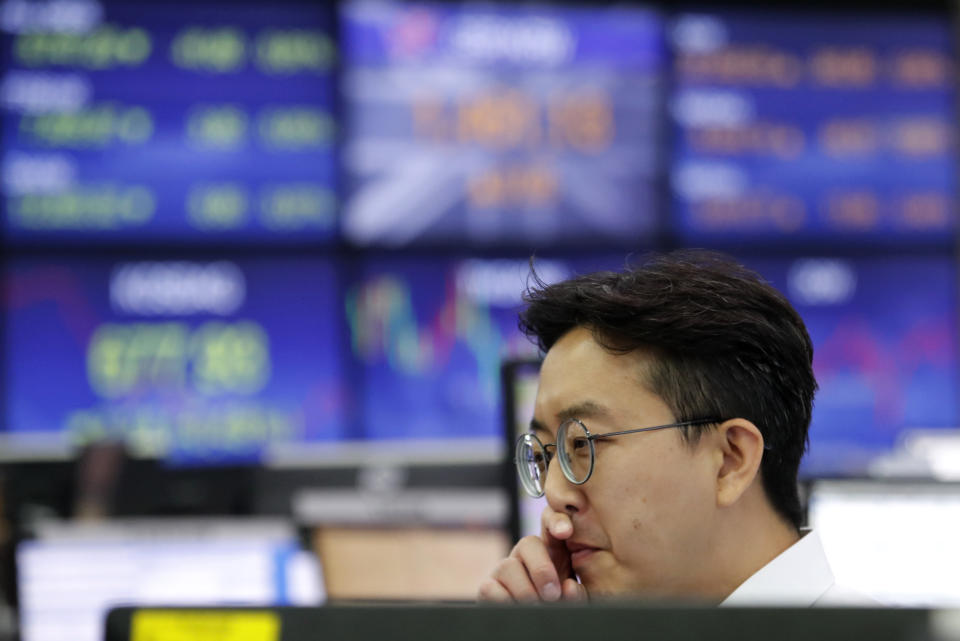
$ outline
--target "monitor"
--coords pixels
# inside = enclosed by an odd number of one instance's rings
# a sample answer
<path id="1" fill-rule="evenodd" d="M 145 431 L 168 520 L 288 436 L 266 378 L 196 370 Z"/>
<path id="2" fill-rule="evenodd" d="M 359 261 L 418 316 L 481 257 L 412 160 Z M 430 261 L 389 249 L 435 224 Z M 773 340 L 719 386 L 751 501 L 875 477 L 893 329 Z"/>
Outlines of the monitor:
<path id="1" fill-rule="evenodd" d="M 824 481 L 813 482 L 809 498 L 808 521 L 820 537 L 838 583 L 868 595 L 887 605 L 914 607 L 956 608 L 960 603 L 960 586 L 955 578 L 960 575 L 960 556 L 953 536 L 960 528 L 960 485 L 953 483 L 894 481 Z"/>
<path id="2" fill-rule="evenodd" d="M 529 258 L 450 258 L 426 256 L 381 256 L 361 262 L 349 287 L 346 300 L 351 348 L 362 378 L 359 412 L 364 436 L 370 440 L 419 439 L 447 442 L 451 439 L 486 439 L 502 446 L 504 437 L 501 410 L 500 366 L 503 359 L 536 355 L 536 347 L 518 329 L 518 313 L 523 307 L 521 293 L 532 283 Z M 546 282 L 555 282 L 583 272 L 619 263 L 608 255 L 582 258 L 537 258 L 534 270 Z"/>
<path id="3" fill-rule="evenodd" d="M 348 0 L 340 8 L 343 61 L 344 144 L 343 163 L 345 194 L 342 228 L 345 239 L 360 246 L 450 245 L 544 247 L 555 245 L 611 244 L 634 247 L 657 232 L 660 108 L 665 60 L 662 19 L 656 11 L 636 6 L 566 6 Z"/>
<path id="4" fill-rule="evenodd" d="M 493 635 L 506 641 L 546 638 L 569 641 L 595 637 L 600 629 L 605 640 L 622 641 L 637 639 L 639 629 L 651 638 L 667 641 L 708 638 L 718 641 L 759 641 L 774 638 L 844 641 L 851 638 L 865 638 L 877 641 L 905 641 L 930 638 L 952 638 L 956 630 L 955 612 L 932 612 L 914 609 L 775 609 L 695 607 L 656 607 L 614 601 L 606 603 L 544 605 L 540 604 L 456 605 L 437 604 L 385 605 L 352 604 L 319 608 L 252 608 L 187 610 L 151 608 L 127 608 L 112 610 L 107 621 L 106 641 L 135 641 L 162 635 L 190 639 L 207 630 L 265 641 L 304 641 L 317 638 L 319 629 L 331 637 L 363 640 L 430 641 L 450 638 L 451 634 L 465 641 L 484 641 Z"/>
<path id="5" fill-rule="evenodd" d="M 873 473 L 882 459 L 891 454 L 905 433 L 917 428 L 934 429 L 956 428 L 960 421 L 957 398 L 958 372 L 956 265 L 951 255 L 928 254 L 845 257 L 819 255 L 793 259 L 746 259 L 747 265 L 756 269 L 787 297 L 803 318 L 814 345 L 814 371 L 820 388 L 816 395 L 809 434 L 810 448 L 801 468 L 802 476 L 859 476 Z"/>
<path id="6" fill-rule="evenodd" d="M 159 520 L 46 524 L 37 539 L 21 542 L 16 551 L 22 641 L 97 641 L 104 638 L 103 622 L 107 609 L 121 605 L 242 606 L 319 605 L 324 598 L 318 562 L 311 553 L 301 550 L 293 526 L 281 521 Z"/>
<path id="7" fill-rule="evenodd" d="M 331 526 L 318 528 L 313 535 L 314 549 L 324 568 L 325 592 L 330 600 L 416 600 L 473 601 L 482 582 L 508 553 L 510 545 L 506 534 L 501 527 L 462 527 Z"/>
<path id="8" fill-rule="evenodd" d="M 44 437 L 74 447 L 101 440 L 122 441 L 133 455 L 198 464 L 256 462 L 268 446 L 293 442 L 332 442 L 351 437 L 347 417 L 349 401 L 340 353 L 342 329 L 336 272 L 331 260 L 292 256 L 263 258 L 115 259 L 96 257 L 82 259 L 22 257 L 9 262 L 6 277 L 4 368 L 7 453 Z"/>
<path id="9" fill-rule="evenodd" d="M 497 461 L 481 479 L 466 466 L 433 466 L 432 470 L 370 464 L 358 472 L 356 486 L 336 488 L 315 483 L 294 493 L 290 504 L 297 522 L 312 529 L 311 543 L 323 566 L 326 594 L 330 600 L 416 600 L 474 601 L 480 584 L 508 553 L 511 546 L 505 526 L 509 501 L 502 485 L 503 470 Z"/>
<path id="10" fill-rule="evenodd" d="M 289 0 L 274 3 L 205 1 L 184 3 L 72 0 L 67 5 L 31 0 L 10 0 L 0 10 L 0 49 L 4 62 L 0 90 L 2 202 L 3 229 L 10 243 L 108 244 L 325 242 L 336 239 L 335 151 L 333 10 L 323 3 Z"/>
<path id="11" fill-rule="evenodd" d="M 674 127 L 671 176 L 675 233 L 687 244 L 719 242 L 872 243 L 951 247 L 956 223 L 955 99 L 952 31 L 948 13 L 856 13 L 793 10 L 712 11 L 679 14 L 670 26 L 675 80 L 669 108 Z"/>
<path id="12" fill-rule="evenodd" d="M 503 385 L 506 411 L 504 415 L 510 440 L 507 456 L 515 497 L 514 517 L 516 530 L 513 534 L 516 540 L 527 535 L 541 535 L 541 513 L 547 505 L 545 497 L 533 498 L 524 491 L 517 480 L 517 474 L 513 460 L 515 455 L 514 447 L 520 436 L 530 431 L 530 423 L 534 416 L 535 403 L 539 382 L 540 359 L 519 359 L 505 362 L 502 371 Z"/>

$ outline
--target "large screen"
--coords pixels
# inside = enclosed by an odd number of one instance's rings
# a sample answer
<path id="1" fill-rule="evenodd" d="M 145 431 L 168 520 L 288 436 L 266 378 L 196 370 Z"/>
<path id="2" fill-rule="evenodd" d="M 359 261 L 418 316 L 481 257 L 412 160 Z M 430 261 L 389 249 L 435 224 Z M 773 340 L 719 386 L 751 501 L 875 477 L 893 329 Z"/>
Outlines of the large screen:
<path id="1" fill-rule="evenodd" d="M 336 238 L 334 150 L 332 10 L 319 3 L 289 1 L 269 4 L 237 2 L 151 3 L 75 0 L 67 4 L 12 0 L 0 9 L 0 55 L 5 62 L 0 87 L 2 130 L 3 227 L 12 241 L 115 242 L 224 241 L 320 241 Z"/>
<path id="2" fill-rule="evenodd" d="M 407 257 L 371 259 L 357 270 L 357 279 L 350 285 L 346 300 L 352 352 L 361 369 L 363 399 L 358 403 L 364 436 L 371 439 L 423 438 L 428 439 L 475 438 L 504 439 L 501 411 L 500 363 L 503 359 L 536 355 L 536 347 L 519 331 L 517 313 L 522 307 L 521 295 L 530 281 L 529 261 L 522 259 L 430 259 Z M 617 261 L 599 258 L 574 261 L 543 259 L 534 264 L 539 278 L 554 283 L 575 274 L 618 265 Z"/>
<path id="3" fill-rule="evenodd" d="M 534 246 L 589 241 L 629 245 L 648 238 L 656 227 L 659 111 L 664 59 L 661 18 L 651 11 L 634 7 L 596 8 L 494 5 L 477 3 L 439 4 L 351 0 L 342 5 L 343 92 L 345 112 L 343 235 L 358 245 L 454 244 Z"/>
<path id="4" fill-rule="evenodd" d="M 331 262 L 304 258 L 224 260 L 44 260 L 24 258 L 11 263 L 6 279 L 5 330 L 6 429 L 16 438 L 47 434 L 77 445 L 105 438 L 125 441 L 134 454 L 200 462 L 257 460 L 265 447 L 275 443 L 336 440 L 349 437 L 346 418 L 348 403 L 340 354 L 341 322 L 336 273 Z"/>
<path id="5" fill-rule="evenodd" d="M 960 409 L 957 402 L 958 374 L 956 267 L 951 257 L 901 256 L 848 259 L 818 257 L 789 260 L 747 262 L 786 294 L 804 320 L 814 345 L 814 369 L 820 388 L 816 396 L 810 433 L 810 450 L 801 469 L 806 476 L 866 474 L 893 449 L 905 431 L 915 428 L 955 428 L 960 422 Z"/>
<path id="6" fill-rule="evenodd" d="M 955 226 L 954 89 L 950 22 L 943 17 L 856 15 L 833 12 L 824 15 L 742 12 L 680 15 L 672 25 L 675 88 L 669 104 L 675 129 L 671 175 L 676 232 L 688 243 L 734 240 L 794 239 L 803 241 L 950 244 Z"/>

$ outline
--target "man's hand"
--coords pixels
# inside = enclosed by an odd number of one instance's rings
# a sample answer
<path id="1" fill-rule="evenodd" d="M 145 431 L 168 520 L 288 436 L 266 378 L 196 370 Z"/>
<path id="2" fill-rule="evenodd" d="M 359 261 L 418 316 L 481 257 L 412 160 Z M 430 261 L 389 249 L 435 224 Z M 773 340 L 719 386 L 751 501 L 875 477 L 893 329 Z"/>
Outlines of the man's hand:
<path id="1" fill-rule="evenodd" d="M 577 582 L 572 570 L 569 552 L 564 542 L 573 535 L 573 525 L 568 515 L 545 508 L 542 517 L 542 536 L 526 536 L 518 542 L 508 557 L 500 562 L 490 577 L 481 584 L 478 594 L 478 600 L 500 602 L 527 601 L 587 600 L 586 589 Z"/>

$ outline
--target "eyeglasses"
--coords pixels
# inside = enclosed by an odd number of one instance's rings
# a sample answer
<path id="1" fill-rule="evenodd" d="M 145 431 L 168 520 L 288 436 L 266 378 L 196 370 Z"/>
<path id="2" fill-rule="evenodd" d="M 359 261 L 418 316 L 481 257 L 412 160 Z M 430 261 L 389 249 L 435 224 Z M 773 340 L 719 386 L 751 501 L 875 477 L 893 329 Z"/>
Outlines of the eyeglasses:
<path id="1" fill-rule="evenodd" d="M 564 476 L 573 484 L 582 485 L 591 477 L 595 464 L 595 448 L 594 441 L 621 435 L 720 422 L 722 420 L 710 418 L 687 421 L 657 426 L 593 435 L 579 419 L 569 419 L 560 424 L 557 434 L 557 444 L 543 444 L 536 435 L 530 433 L 522 435 L 517 441 L 515 451 L 515 462 L 522 486 L 528 494 L 536 498 L 543 497 L 547 471 L 553 456 L 549 449 L 555 449 Z"/>

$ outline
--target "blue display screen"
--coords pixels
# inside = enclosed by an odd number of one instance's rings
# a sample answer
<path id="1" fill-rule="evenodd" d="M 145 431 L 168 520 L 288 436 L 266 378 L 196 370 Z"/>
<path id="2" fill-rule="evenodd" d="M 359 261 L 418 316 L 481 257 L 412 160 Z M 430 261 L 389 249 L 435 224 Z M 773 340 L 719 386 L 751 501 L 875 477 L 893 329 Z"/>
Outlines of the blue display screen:
<path id="1" fill-rule="evenodd" d="M 895 243 L 910 242 L 950 247 L 955 226 L 955 101 L 950 23 L 947 19 L 919 15 L 891 16 L 734 13 L 680 15 L 672 25 L 675 85 L 670 105 L 674 129 L 672 180 L 675 231 L 688 243 L 737 240 L 787 239 L 808 241 Z"/>
<path id="2" fill-rule="evenodd" d="M 956 268 L 951 257 L 810 258 L 787 261 L 753 261 L 748 263 L 786 294 L 804 320 L 814 345 L 814 369 L 820 388 L 815 401 L 810 433 L 810 449 L 801 471 L 808 476 L 865 474 L 885 455 L 889 454 L 904 431 L 915 428 L 955 428 L 960 420 L 957 397 L 958 379 Z"/>
<path id="3" fill-rule="evenodd" d="M 515 7 L 510 5 L 401 3 L 355 0 L 341 6 L 345 126 L 343 166 L 346 191 L 342 222 L 345 239 L 362 246 L 468 243 L 478 245 L 548 246 L 552 243 L 605 242 L 620 246 L 648 239 L 657 226 L 658 118 L 665 54 L 660 16 L 640 8 Z"/>
<path id="4" fill-rule="evenodd" d="M 2 84 L 2 125 L 3 227 L 11 241 L 109 242 L 236 241 L 322 241 L 336 238 L 334 84 L 333 10 L 316 3 L 207 3 L 181 4 L 76 1 L 68 11 L 57 11 L 56 3 L 13 3 L 5 8 L 0 51 L 5 63 Z"/>
<path id="5" fill-rule="evenodd" d="M 125 441 L 134 454 L 197 462 L 257 460 L 267 445 L 350 438 L 346 420 L 349 404 L 340 350 L 341 320 L 336 273 L 331 262 L 313 259 L 273 258 L 199 261 L 18 260 L 8 267 L 5 335 L 6 428 L 14 436 L 59 435 L 73 446 L 106 438 Z"/>
<path id="6" fill-rule="evenodd" d="M 361 408 L 363 434 L 371 439 L 503 437 L 500 371 L 502 359 L 536 356 L 537 349 L 518 329 L 518 312 L 522 307 L 521 294 L 529 283 L 529 262 L 522 259 L 465 259 L 440 261 L 409 258 L 385 258 L 368 261 L 348 291 L 347 304 L 352 349 L 363 378 Z M 574 260 L 536 260 L 537 273 L 545 282 L 555 282 L 578 274 L 622 265 L 622 260 L 604 257 Z"/>

